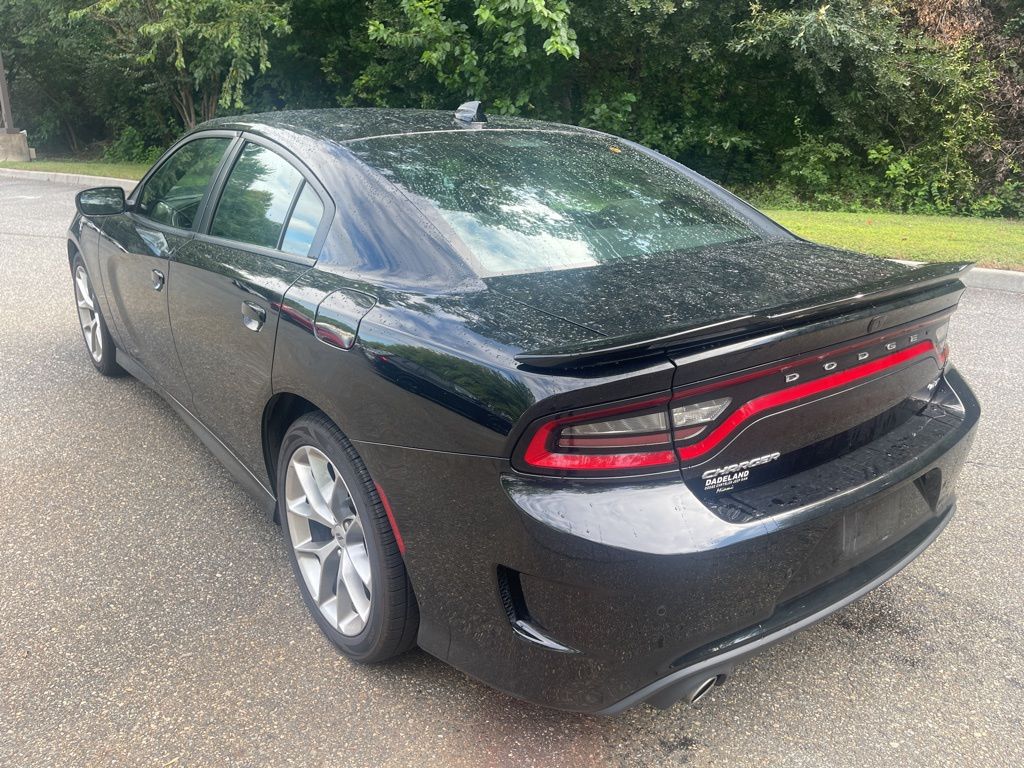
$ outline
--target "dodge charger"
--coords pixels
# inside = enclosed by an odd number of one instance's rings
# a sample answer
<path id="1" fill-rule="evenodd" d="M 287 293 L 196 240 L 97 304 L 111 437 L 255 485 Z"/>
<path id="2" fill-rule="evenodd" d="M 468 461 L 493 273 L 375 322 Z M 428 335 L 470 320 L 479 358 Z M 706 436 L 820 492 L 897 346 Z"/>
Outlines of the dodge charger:
<path id="1" fill-rule="evenodd" d="M 980 415 L 978 403 L 950 361 L 948 331 L 970 264 L 912 266 L 808 243 L 686 167 L 644 146 L 594 130 L 512 117 L 490 117 L 473 101 L 454 112 L 359 109 L 285 112 L 220 118 L 197 127 L 172 146 L 128 195 L 118 186 L 81 191 L 66 248 L 87 356 L 102 375 L 132 374 L 159 392 L 279 525 L 302 599 L 326 637 L 354 661 L 381 662 L 416 646 L 506 693 L 552 708 L 612 714 L 642 702 L 661 707 L 698 699 L 725 680 L 742 660 L 835 612 L 896 574 L 935 540 L 954 514 L 956 481 Z"/>

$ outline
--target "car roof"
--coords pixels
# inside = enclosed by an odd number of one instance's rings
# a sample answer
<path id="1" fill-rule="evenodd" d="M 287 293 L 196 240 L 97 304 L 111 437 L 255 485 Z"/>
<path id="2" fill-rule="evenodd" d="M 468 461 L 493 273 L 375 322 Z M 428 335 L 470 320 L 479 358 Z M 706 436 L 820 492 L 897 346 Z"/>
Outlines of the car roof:
<path id="1" fill-rule="evenodd" d="M 197 130 L 222 129 L 246 130 L 256 134 L 264 133 L 264 129 L 271 131 L 288 131 L 339 144 L 375 137 L 443 131 L 472 130 L 455 122 L 455 111 L 370 108 L 337 108 L 327 109 L 279 111 L 216 118 L 197 127 Z M 498 115 L 488 116 L 485 129 L 550 130 L 587 132 L 583 128 L 519 117 Z"/>

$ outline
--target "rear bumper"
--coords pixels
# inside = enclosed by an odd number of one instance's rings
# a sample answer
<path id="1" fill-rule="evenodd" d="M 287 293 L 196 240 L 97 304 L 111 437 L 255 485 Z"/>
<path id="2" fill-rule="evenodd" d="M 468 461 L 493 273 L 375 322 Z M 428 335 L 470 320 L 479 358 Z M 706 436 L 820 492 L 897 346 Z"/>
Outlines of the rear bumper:
<path id="1" fill-rule="evenodd" d="M 607 715 L 618 714 L 642 702 L 661 707 L 670 706 L 678 701 L 688 699 L 699 690 L 702 684 L 712 678 L 723 681 L 738 664 L 801 630 L 811 626 L 853 602 L 890 579 L 922 553 L 939 535 L 951 519 L 955 510 L 955 503 L 930 524 L 922 526 L 876 563 L 867 563 L 860 569 L 781 613 L 775 631 L 765 627 L 758 637 L 697 661 L 651 683 L 597 713 Z M 791 612 L 794 620 L 788 624 L 784 617 Z M 729 646 L 728 637 L 723 644 Z"/>
<path id="2" fill-rule="evenodd" d="M 730 522 L 707 507 L 680 480 L 607 484 L 558 481 L 515 474 L 505 461 L 363 444 L 356 446 L 389 496 L 407 547 L 406 560 L 421 608 L 420 646 L 488 684 L 531 702 L 562 709 L 613 714 L 641 702 L 667 706 L 710 677 L 727 674 L 739 661 L 836 611 L 896 574 L 934 540 L 953 514 L 955 485 L 981 410 L 963 380 L 953 370 L 941 381 L 937 403 L 886 436 L 887 444 L 873 443 L 821 467 L 787 479 L 787 503 L 771 514 L 742 523 Z"/>

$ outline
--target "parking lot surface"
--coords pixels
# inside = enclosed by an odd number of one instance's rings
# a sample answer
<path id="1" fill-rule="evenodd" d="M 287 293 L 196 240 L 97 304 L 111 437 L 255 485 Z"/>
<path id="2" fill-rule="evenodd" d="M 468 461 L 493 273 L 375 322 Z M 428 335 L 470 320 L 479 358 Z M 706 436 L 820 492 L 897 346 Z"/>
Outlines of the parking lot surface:
<path id="1" fill-rule="evenodd" d="M 773 766 L 1024 765 L 1024 579 L 1024 484 L 1024 294 L 969 290 L 953 325 L 952 356 L 981 399 L 984 415 L 961 485 L 959 513 L 937 542 L 902 574 L 854 605 L 739 668 L 730 681 L 696 706 L 660 711 L 643 707 L 609 720 L 535 708 L 494 692 L 417 650 L 390 664 L 368 667 L 351 664 L 328 645 L 302 607 L 278 528 L 269 522 L 161 398 L 131 378 L 103 379 L 87 359 L 73 306 L 64 235 L 73 213 L 73 187 L 0 177 L 0 628 L 0 766 L 208 765 L 481 766 L 643 766 L 768 765 Z"/>

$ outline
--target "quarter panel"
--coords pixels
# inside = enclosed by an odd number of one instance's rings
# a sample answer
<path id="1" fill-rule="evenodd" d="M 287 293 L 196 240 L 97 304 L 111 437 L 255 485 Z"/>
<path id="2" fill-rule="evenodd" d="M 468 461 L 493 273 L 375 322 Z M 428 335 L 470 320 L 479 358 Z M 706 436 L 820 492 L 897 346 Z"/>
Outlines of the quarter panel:
<path id="1" fill-rule="evenodd" d="M 486 290 L 459 295 L 410 294 L 352 279 L 318 268 L 304 275 L 286 294 L 282 307 L 273 377 L 273 391 L 295 393 L 319 406 L 354 440 L 469 454 L 508 457 L 517 427 L 525 413 L 562 407 L 567 402 L 579 405 L 580 392 L 598 402 L 653 392 L 669 386 L 673 366 L 666 360 L 583 376 L 560 376 L 519 369 L 513 356 L 529 345 L 589 338 L 589 331 L 531 310 Z M 343 289 L 359 291 L 377 298 L 377 304 L 360 320 L 357 343 L 349 350 L 338 349 L 313 337 L 313 325 L 317 307 L 330 292 Z"/>
<path id="2" fill-rule="evenodd" d="M 273 391 L 299 394 L 325 412 L 351 439 L 388 443 L 439 446 L 462 452 L 496 455 L 502 448 L 509 418 L 496 412 L 445 375 L 429 368 L 431 363 L 446 364 L 453 376 L 460 375 L 473 382 L 492 381 L 486 367 L 435 350 L 431 345 L 408 338 L 403 346 L 393 338 L 371 333 L 373 343 L 363 343 L 368 317 L 360 322 L 360 340 L 350 349 L 340 349 L 316 338 L 312 330 L 317 306 L 332 292 L 345 289 L 366 290 L 367 286 L 329 273 L 317 271 L 306 274 L 288 293 L 282 306 L 273 376 Z"/>

